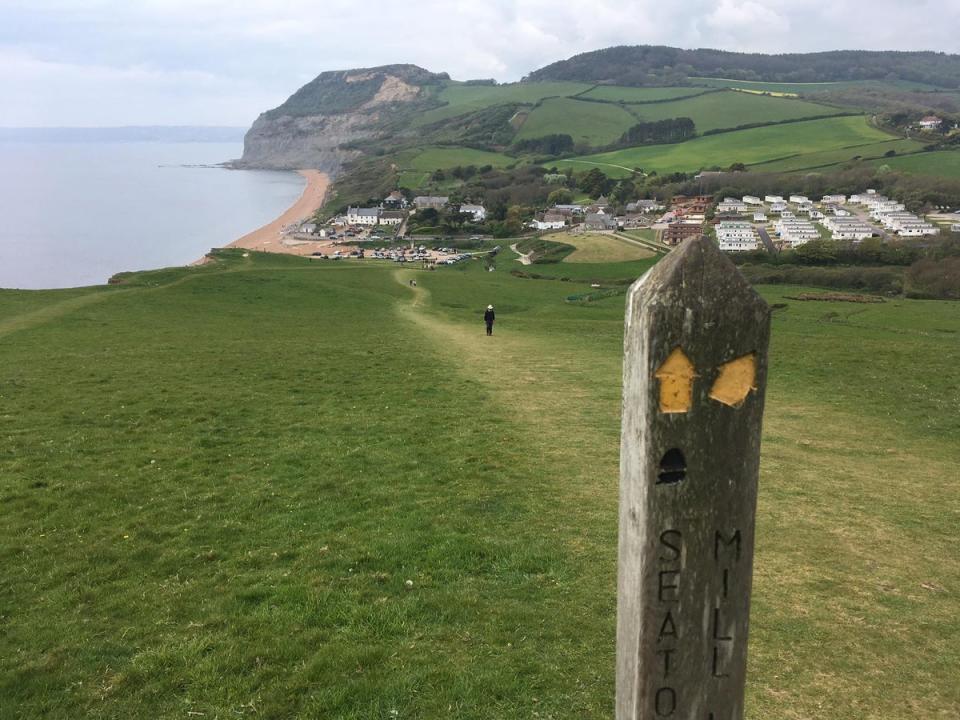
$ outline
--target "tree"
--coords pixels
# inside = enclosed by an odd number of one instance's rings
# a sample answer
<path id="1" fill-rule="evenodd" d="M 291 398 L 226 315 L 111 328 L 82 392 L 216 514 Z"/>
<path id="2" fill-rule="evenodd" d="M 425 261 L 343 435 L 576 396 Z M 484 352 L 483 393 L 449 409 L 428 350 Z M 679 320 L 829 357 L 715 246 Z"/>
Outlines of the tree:
<path id="1" fill-rule="evenodd" d="M 549 193 L 547 200 L 552 205 L 563 204 L 567 204 L 571 203 L 573 199 L 573 195 L 571 191 L 565 188 L 559 188 Z"/>
<path id="2" fill-rule="evenodd" d="M 608 191 L 610 187 L 610 179 L 598 168 L 593 168 L 581 177 L 578 184 L 580 188 L 592 198 L 596 198 L 602 195 Z"/>

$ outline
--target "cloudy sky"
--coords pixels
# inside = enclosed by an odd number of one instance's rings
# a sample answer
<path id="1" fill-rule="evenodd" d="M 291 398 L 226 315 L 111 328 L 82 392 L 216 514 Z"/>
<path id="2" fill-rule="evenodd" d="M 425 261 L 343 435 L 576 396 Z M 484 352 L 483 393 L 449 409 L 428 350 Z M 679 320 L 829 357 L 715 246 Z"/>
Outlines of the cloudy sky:
<path id="1" fill-rule="evenodd" d="M 581 52 L 619 44 L 654 44 L 769 52 L 815 51 L 839 48 L 960 51 L 960 0 L 688 0 L 676 3 L 655 0 L 230 0 L 0 0 L 0 126 L 84 126 L 150 124 L 246 125 L 321 71 L 408 61 L 462 79 L 486 77 L 509 82 L 542 65 Z"/>

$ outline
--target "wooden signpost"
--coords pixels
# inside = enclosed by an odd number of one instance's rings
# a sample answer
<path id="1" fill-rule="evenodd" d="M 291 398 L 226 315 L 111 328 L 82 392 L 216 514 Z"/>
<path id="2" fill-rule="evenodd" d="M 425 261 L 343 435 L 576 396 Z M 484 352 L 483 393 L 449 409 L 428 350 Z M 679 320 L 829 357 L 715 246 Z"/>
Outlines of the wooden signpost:
<path id="1" fill-rule="evenodd" d="M 760 441 L 769 336 L 769 308 L 711 240 L 699 238 L 686 241 L 639 280 L 629 292 L 626 315 L 621 463 L 617 646 L 616 720 L 742 720 Z"/>

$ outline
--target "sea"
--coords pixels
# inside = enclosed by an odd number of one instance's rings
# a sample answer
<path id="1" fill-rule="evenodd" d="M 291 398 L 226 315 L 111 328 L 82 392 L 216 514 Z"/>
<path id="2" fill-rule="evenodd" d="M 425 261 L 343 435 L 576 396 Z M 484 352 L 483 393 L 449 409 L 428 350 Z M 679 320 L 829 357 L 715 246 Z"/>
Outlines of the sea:
<path id="1" fill-rule="evenodd" d="M 116 272 L 190 264 L 215 247 L 221 247 L 274 219 L 296 201 L 305 186 L 304 178 L 293 172 L 235 170 L 216 166 L 242 155 L 242 142 L 107 141 L 85 138 L 54 141 L 27 139 L 8 140 L 0 136 L 0 288 L 63 288 L 105 283 Z"/>

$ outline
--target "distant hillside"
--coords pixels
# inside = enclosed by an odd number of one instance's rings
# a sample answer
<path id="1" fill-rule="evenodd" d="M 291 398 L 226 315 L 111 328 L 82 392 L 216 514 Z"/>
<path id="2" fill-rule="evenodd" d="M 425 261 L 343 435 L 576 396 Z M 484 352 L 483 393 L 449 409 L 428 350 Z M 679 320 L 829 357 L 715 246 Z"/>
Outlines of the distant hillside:
<path id="1" fill-rule="evenodd" d="M 684 84 L 691 77 L 719 77 L 738 80 L 780 82 L 829 82 L 867 80 L 902 80 L 946 88 L 960 88 L 960 56 L 934 52 L 838 51 L 803 54 L 781 54 L 773 55 L 729 52 L 709 49 L 688 50 L 663 46 L 618 46 L 580 54 L 566 60 L 553 63 L 533 72 L 523 80 L 530 82 L 555 81 L 602 83 L 633 86 Z"/>

